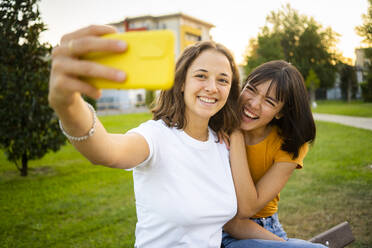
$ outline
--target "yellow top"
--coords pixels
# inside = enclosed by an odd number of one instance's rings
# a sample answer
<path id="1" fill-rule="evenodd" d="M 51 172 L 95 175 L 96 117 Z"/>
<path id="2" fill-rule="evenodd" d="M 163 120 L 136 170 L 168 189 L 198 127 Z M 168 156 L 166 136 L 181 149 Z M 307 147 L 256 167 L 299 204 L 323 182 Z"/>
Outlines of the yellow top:
<path id="1" fill-rule="evenodd" d="M 292 155 L 280 149 L 283 142 L 282 138 L 278 135 L 278 131 L 276 127 L 273 127 L 271 132 L 264 140 L 257 144 L 253 145 L 246 145 L 246 152 L 252 178 L 255 184 L 259 181 L 262 176 L 269 170 L 274 163 L 279 162 L 292 162 L 297 163 L 297 168 L 299 169 L 303 167 L 303 160 L 306 155 L 308 151 L 308 144 L 306 143 L 300 148 L 299 155 L 296 159 L 292 159 Z M 272 216 L 274 214 L 278 211 L 278 203 L 280 194 L 279 194 L 262 209 L 251 218 L 260 218 Z"/>

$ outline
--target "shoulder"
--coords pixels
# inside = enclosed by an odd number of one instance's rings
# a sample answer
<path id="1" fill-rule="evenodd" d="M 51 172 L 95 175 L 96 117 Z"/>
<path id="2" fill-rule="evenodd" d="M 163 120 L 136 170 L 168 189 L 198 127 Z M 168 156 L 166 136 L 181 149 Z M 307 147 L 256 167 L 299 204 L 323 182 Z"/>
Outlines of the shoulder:
<path id="1" fill-rule="evenodd" d="M 129 132 L 139 131 L 144 130 L 161 130 L 168 129 L 168 128 L 165 123 L 161 120 L 148 120 L 148 121 L 141 123 L 139 126 L 128 131 Z"/>
<path id="2" fill-rule="evenodd" d="M 275 126 L 273 126 L 271 131 L 268 137 L 267 138 L 267 142 L 269 146 L 270 149 L 271 147 L 271 150 L 276 150 L 274 151 L 280 150 L 281 147 L 284 141 L 282 137 L 280 136 L 279 132 L 279 128 Z"/>
<path id="3" fill-rule="evenodd" d="M 136 133 L 142 135 L 147 141 L 152 140 L 154 141 L 166 135 L 165 133 L 169 130 L 171 129 L 161 120 L 149 120 L 145 122 L 144 122 L 137 127 L 130 130 L 126 133 Z"/>
<path id="4" fill-rule="evenodd" d="M 299 148 L 299 152 L 297 157 L 293 159 L 293 154 L 283 150 L 282 147 L 283 142 L 284 142 L 283 138 L 279 135 L 278 131 L 276 131 L 275 137 L 273 140 L 274 145 L 272 146 L 275 147 L 275 151 L 273 151 L 275 154 L 275 161 L 278 162 L 288 162 L 295 163 L 297 164 L 297 168 L 302 168 L 303 166 L 303 161 L 308 152 L 309 148 L 309 144 L 305 143 Z"/>
<path id="5" fill-rule="evenodd" d="M 211 137 L 213 146 L 216 146 L 220 154 L 223 154 L 221 155 L 229 157 L 229 150 L 228 150 L 226 145 L 225 142 L 220 143 L 219 140 L 217 133 L 210 128 L 209 129 L 210 134 L 211 132 Z"/>

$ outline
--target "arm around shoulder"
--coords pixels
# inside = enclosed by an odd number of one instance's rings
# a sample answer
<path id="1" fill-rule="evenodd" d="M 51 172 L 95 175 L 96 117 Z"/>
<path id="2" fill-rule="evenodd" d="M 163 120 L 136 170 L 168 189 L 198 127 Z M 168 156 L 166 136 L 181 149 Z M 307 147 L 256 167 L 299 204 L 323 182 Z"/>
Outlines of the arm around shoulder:
<path id="1" fill-rule="evenodd" d="M 297 165 L 296 163 L 288 162 L 276 162 L 271 167 L 259 181 L 255 184 L 252 178 L 249 167 L 248 160 L 246 156 L 244 137 L 242 133 L 237 131 L 231 135 L 230 154 L 230 158 L 232 173 L 238 201 L 238 210 L 237 217 L 242 218 L 247 218 L 252 216 L 263 208 L 278 195 L 287 182 L 293 171 Z"/>

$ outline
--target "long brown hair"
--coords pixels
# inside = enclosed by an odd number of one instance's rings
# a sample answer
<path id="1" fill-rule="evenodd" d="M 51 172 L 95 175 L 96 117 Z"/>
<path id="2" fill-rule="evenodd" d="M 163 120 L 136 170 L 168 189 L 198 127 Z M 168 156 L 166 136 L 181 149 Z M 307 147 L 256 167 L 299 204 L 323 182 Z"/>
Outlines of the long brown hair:
<path id="1" fill-rule="evenodd" d="M 239 124 L 239 118 L 237 112 L 237 100 L 240 94 L 239 79 L 239 72 L 232 55 L 227 48 L 220 44 L 210 41 L 202 41 L 186 48 L 178 59 L 176 64 L 174 85 L 171 89 L 161 92 L 156 105 L 152 110 L 154 120 L 162 120 L 170 127 L 177 127 L 178 129 L 182 129 L 186 126 L 185 105 L 182 89 L 185 82 L 188 69 L 194 60 L 205 50 L 215 50 L 226 56 L 230 64 L 232 72 L 232 78 L 231 87 L 227 101 L 223 108 L 209 120 L 209 126 L 216 132 L 223 130 L 228 133 L 231 133 Z"/>
<path id="2" fill-rule="evenodd" d="M 301 73 L 292 65 L 282 60 L 275 60 L 263 64 L 259 66 L 252 71 L 243 85 L 243 90 L 248 83 L 255 86 L 266 82 L 271 81 L 268 91 L 270 91 L 274 84 L 276 87 L 276 99 L 283 102 L 284 104 L 280 112 L 282 117 L 279 119 L 274 118 L 269 124 L 279 126 L 279 134 L 283 139 L 283 143 L 281 149 L 289 153 L 293 154 L 293 158 L 297 157 L 301 146 L 307 142 L 311 143 L 314 141 L 316 134 L 316 128 L 309 102 L 309 97 Z"/>

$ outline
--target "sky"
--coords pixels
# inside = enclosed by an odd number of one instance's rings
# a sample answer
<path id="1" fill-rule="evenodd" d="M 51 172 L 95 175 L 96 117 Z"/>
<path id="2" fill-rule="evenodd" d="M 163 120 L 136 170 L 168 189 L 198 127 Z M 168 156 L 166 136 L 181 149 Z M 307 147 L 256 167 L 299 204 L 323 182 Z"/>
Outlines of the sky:
<path id="1" fill-rule="evenodd" d="M 361 47 L 362 38 L 356 34 L 355 27 L 362 24 L 362 14 L 367 14 L 368 0 L 257 0 L 231 0 L 227 1 L 213 0 L 95 0 L 41 0 L 39 6 L 43 22 L 47 25 L 48 30 L 41 34 L 41 40 L 57 45 L 61 37 L 67 33 L 91 24 L 106 24 L 121 21 L 126 17 L 132 17 L 142 15 L 161 15 L 181 12 L 215 25 L 211 32 L 214 41 L 222 43 L 232 51 L 238 63 L 244 63 L 243 55 L 251 38 L 255 38 L 266 23 L 266 16 L 272 11 L 277 11 L 288 3 L 301 14 L 312 17 L 324 27 L 330 27 L 340 35 L 337 47 L 344 57 L 355 60 L 355 48 Z"/>

